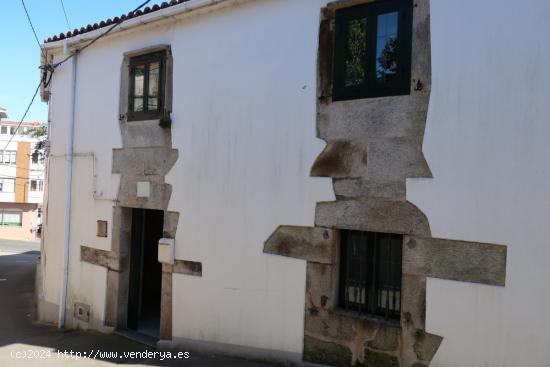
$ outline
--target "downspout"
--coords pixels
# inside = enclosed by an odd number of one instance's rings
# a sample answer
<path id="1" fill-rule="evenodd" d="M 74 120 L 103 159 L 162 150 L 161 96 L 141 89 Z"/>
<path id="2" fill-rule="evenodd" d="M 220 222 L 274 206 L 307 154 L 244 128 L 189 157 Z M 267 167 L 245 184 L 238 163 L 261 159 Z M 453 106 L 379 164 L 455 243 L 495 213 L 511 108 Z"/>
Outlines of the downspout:
<path id="1" fill-rule="evenodd" d="M 65 221 L 64 246 L 63 249 L 63 268 L 62 287 L 60 296 L 60 300 L 58 324 L 59 329 L 65 326 L 68 281 L 69 261 L 69 255 L 71 228 L 72 191 L 73 156 L 74 142 L 75 118 L 77 63 L 77 53 L 74 53 L 71 61 L 72 71 L 72 75 L 71 96 L 70 101 L 71 105 L 69 127 L 69 131 L 67 145 L 67 173 L 66 171 L 67 179 Z"/>

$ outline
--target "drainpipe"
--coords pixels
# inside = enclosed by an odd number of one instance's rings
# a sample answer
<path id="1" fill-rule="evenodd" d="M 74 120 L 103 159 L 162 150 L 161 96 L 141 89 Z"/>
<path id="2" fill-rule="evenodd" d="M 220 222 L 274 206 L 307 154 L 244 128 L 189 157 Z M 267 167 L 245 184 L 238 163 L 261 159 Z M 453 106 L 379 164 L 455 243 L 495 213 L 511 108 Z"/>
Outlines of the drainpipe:
<path id="1" fill-rule="evenodd" d="M 75 53 L 71 60 L 72 72 L 72 81 L 71 90 L 69 131 L 67 143 L 67 152 L 66 156 L 67 160 L 67 189 L 65 217 L 65 228 L 63 250 L 63 268 L 62 287 L 60 297 L 60 302 L 58 324 L 58 328 L 63 328 L 65 324 L 68 281 L 69 261 L 69 253 L 71 229 L 72 190 L 73 153 L 74 145 L 75 115 L 76 92 L 77 60 L 77 53 Z M 65 50 L 68 51 L 66 43 Z"/>

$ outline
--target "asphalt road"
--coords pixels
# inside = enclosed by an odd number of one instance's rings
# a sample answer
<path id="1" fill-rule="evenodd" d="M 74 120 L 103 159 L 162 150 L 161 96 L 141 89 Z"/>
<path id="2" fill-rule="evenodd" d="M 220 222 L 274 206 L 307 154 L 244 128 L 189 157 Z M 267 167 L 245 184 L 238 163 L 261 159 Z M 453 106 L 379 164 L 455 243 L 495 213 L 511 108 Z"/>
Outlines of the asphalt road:
<path id="1" fill-rule="evenodd" d="M 39 259 L 39 244 L 4 240 L 0 239 L 0 366 L 38 366 L 42 367 L 59 366 L 113 366 L 117 364 L 129 364 L 138 366 L 239 367 L 265 367 L 270 365 L 256 362 L 199 355 L 191 352 L 189 358 L 176 358 L 166 359 L 167 355 L 145 355 L 145 351 L 156 352 L 153 348 L 113 334 L 104 334 L 97 332 L 87 332 L 79 330 L 60 330 L 54 327 L 34 323 L 34 280 L 36 263 Z M 96 358 L 90 358 L 91 353 Z M 130 352 L 137 352 L 131 356 Z M 176 357 L 174 351 L 172 356 Z"/>

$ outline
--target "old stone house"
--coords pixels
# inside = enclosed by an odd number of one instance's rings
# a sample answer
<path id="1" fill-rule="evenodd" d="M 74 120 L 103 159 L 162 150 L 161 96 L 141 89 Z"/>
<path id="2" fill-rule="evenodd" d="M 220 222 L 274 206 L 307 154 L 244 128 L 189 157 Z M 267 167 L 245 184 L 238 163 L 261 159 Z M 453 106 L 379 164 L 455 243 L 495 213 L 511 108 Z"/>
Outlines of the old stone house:
<path id="1" fill-rule="evenodd" d="M 546 61 L 550 56 L 548 3 L 534 0 L 520 7 L 511 1 L 383 0 L 193 0 L 164 3 L 46 39 L 42 98 L 49 103 L 51 148 L 48 164 L 44 234 L 38 286 L 40 319 L 66 326 L 149 336 L 161 347 L 205 351 L 300 364 L 304 361 L 340 366 L 544 366 L 550 359 L 548 348 L 549 267 L 548 236 L 549 126 L 546 121 L 550 91 Z"/>

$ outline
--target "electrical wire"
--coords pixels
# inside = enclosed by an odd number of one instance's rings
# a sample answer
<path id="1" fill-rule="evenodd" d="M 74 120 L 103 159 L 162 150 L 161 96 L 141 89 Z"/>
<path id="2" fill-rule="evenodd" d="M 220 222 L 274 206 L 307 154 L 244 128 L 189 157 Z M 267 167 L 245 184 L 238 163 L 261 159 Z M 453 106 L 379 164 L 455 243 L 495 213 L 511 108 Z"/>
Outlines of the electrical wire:
<path id="1" fill-rule="evenodd" d="M 42 84 L 42 80 L 41 80 L 36 89 L 32 97 L 30 102 L 27 107 L 23 116 L 18 124 L 16 129 L 15 130 L 14 134 L 11 134 L 10 138 L 4 147 L 1 151 L 3 153 L 7 148 L 13 139 L 17 132 L 17 131 L 23 122 L 35 99 Z M 51 80 L 51 75 L 53 75 L 52 73 L 50 76 L 50 82 Z"/>
<path id="2" fill-rule="evenodd" d="M 113 25 L 106 31 L 95 38 L 81 48 L 77 50 L 73 53 L 68 56 L 64 59 L 57 63 L 53 65 L 54 69 L 58 67 L 67 61 L 93 44 L 97 41 L 110 33 L 113 29 L 117 27 L 126 20 L 129 18 L 124 19 L 120 18 L 118 22 L 117 22 Z M 131 12 L 134 13 L 146 5 L 150 2 L 150 0 L 146 0 L 146 1 L 137 7 Z"/>
<path id="3" fill-rule="evenodd" d="M 72 30 L 71 29 L 66 11 L 63 0 L 60 0 L 62 8 L 64 15 L 64 16 L 68 31 Z"/>
<path id="4" fill-rule="evenodd" d="M 42 79 L 38 85 L 22 117 L 15 130 L 14 134 L 11 134 L 10 138 L 4 148 L 0 152 L 4 152 L 13 139 L 31 107 L 43 82 L 46 89 L 51 81 L 56 68 L 60 66 L 74 56 L 90 46 L 103 37 L 104 37 L 128 18 L 123 19 L 121 18 L 105 32 L 96 37 L 87 44 L 61 61 L 53 65 L 47 65 L 43 66 L 44 74 Z M 24 9 L 28 20 L 38 45 L 40 48 L 45 59 L 44 50 L 41 45 L 35 30 L 24 2 L 24 0 L 20 0 Z M 147 0 L 131 11 L 134 13 L 139 10 L 151 1 Z M 46 80 L 48 70 L 50 73 L 48 80 Z"/>
<path id="5" fill-rule="evenodd" d="M 41 46 L 41 44 L 37 35 L 36 31 L 34 27 L 27 9 L 25 4 L 24 0 L 21 0 L 21 3 L 25 12 L 27 19 L 34 35 L 36 41 L 41 51 L 43 56 L 45 57 L 45 55 L 44 51 Z"/>

